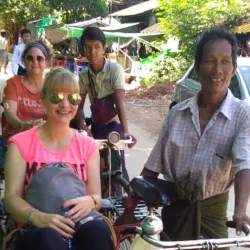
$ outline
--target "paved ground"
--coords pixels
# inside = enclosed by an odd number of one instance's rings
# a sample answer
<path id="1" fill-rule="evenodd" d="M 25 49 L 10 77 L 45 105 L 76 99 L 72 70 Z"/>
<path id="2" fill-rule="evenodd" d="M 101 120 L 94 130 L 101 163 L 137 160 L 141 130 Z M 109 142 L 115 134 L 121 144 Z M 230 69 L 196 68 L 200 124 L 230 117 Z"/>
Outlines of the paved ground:
<path id="1" fill-rule="evenodd" d="M 135 176 L 139 175 L 147 158 L 149 155 L 155 143 L 156 139 L 156 137 L 152 138 L 151 135 L 144 130 L 139 126 L 132 123 L 129 123 L 130 132 L 135 135 L 138 139 L 138 142 L 136 146 L 132 149 L 127 149 L 126 152 L 126 163 L 130 178 L 132 178 Z M 234 199 L 233 190 L 231 190 L 230 193 L 230 200 L 228 208 L 228 218 L 231 219 L 232 217 L 234 205 Z M 2 93 L 3 88 L 5 80 L 12 76 L 11 75 L 11 74 L 7 75 L 0 75 L 0 88 L 1 92 L 0 93 Z M 85 111 L 87 115 L 88 113 L 89 115 L 89 109 L 90 108 L 86 107 Z M 248 213 L 250 216 L 250 204 L 248 207 Z M 230 234 L 234 233 L 232 232 L 234 231 L 230 230 Z"/>

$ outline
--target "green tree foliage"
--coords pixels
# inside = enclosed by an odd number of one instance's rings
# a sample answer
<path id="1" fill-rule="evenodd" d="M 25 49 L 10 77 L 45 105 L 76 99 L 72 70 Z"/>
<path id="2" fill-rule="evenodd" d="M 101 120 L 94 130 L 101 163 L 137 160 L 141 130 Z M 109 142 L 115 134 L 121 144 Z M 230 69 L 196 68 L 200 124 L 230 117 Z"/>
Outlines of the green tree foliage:
<path id="1" fill-rule="evenodd" d="M 89 18 L 101 16 L 103 17 L 107 16 L 108 12 L 108 8 L 107 1 L 105 0 L 53 0 L 43 0 L 48 4 L 49 4 L 52 9 L 59 11 L 62 15 L 62 22 L 71 22 L 84 19 L 87 17 Z"/>
<path id="2" fill-rule="evenodd" d="M 188 64 L 186 60 L 182 57 L 178 55 L 174 57 L 171 57 L 166 54 L 162 58 L 154 63 L 151 70 L 153 75 L 148 78 L 141 78 L 140 81 L 141 84 L 148 87 L 156 84 L 163 83 L 170 83 L 170 82 L 178 80 L 189 65 Z"/>
<path id="3" fill-rule="evenodd" d="M 40 18 L 48 15 L 51 11 L 49 7 L 45 5 L 43 1 L 41 0 L 1 0 L 0 9 L 0 21 L 3 25 L 6 30 L 9 37 L 14 43 L 16 39 L 18 34 L 18 30 L 23 27 L 24 24 L 29 20 Z"/>
<path id="4" fill-rule="evenodd" d="M 180 48 L 184 57 L 190 60 L 193 58 L 194 50 L 196 44 L 202 32 L 207 29 L 217 26 L 222 26 L 230 30 L 232 30 L 242 22 L 246 15 L 246 6 L 244 0 L 158 0 L 160 3 L 160 7 L 156 14 L 157 14 L 159 22 L 161 23 L 165 33 L 180 39 Z"/>

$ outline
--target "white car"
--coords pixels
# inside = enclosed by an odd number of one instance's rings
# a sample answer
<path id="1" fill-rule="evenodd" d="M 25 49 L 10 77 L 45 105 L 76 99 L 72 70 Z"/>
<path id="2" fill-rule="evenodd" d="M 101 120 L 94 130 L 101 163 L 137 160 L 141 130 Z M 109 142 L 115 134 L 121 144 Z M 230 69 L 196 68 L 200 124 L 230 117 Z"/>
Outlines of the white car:
<path id="1" fill-rule="evenodd" d="M 234 76 L 232 77 L 230 86 L 229 87 L 235 97 L 239 98 L 239 99 L 248 101 L 250 104 L 250 57 L 237 57 L 237 68 Z M 192 97 L 201 90 L 201 86 L 193 65 L 187 70 L 187 71 L 181 79 L 177 81 L 176 86 L 175 93 L 169 108 L 182 101 Z"/>

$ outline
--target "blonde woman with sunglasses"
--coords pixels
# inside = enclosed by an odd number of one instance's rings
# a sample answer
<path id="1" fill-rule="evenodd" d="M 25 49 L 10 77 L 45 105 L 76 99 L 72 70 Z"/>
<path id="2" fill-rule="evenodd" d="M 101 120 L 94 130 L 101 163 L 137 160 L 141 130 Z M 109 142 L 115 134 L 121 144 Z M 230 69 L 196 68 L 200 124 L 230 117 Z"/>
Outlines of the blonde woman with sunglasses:
<path id="1" fill-rule="evenodd" d="M 15 76 L 6 81 L 3 95 L 4 113 L 2 120 L 2 133 L 4 137 L 9 137 L 21 131 L 24 131 L 38 125 L 43 124 L 46 119 L 46 111 L 41 100 L 41 91 L 43 87 L 43 76 L 49 57 L 49 50 L 42 42 L 33 42 L 28 44 L 23 52 L 22 57 L 23 62 L 26 67 L 27 72 L 25 76 Z"/>
<path id="2" fill-rule="evenodd" d="M 19 133 L 10 138 L 8 146 L 6 165 L 6 185 L 5 198 L 7 210 L 16 221 L 23 224 L 28 224 L 33 227 L 23 234 L 18 236 L 15 249 L 35 250 L 68 250 L 67 241 L 64 239 L 71 239 L 76 250 L 109 250 L 113 249 L 109 228 L 101 219 L 95 219 L 88 221 L 80 226 L 80 228 L 75 225 L 93 210 L 98 210 L 101 205 L 100 171 L 99 166 L 100 160 L 98 146 L 93 138 L 83 135 L 76 130 L 69 127 L 70 120 L 74 117 L 77 111 L 81 98 L 79 94 L 79 86 L 75 78 L 74 74 L 63 68 L 54 68 L 46 75 L 42 95 L 42 100 L 47 112 L 47 122 L 41 126 L 35 127 L 27 131 Z M 70 209 L 66 217 L 58 214 L 49 214 L 35 209 L 23 199 L 28 186 L 34 175 L 42 165 L 54 162 L 66 162 L 69 166 L 86 184 L 86 195 L 68 200 L 59 206 Z M 43 200 L 43 197 L 37 198 Z"/>

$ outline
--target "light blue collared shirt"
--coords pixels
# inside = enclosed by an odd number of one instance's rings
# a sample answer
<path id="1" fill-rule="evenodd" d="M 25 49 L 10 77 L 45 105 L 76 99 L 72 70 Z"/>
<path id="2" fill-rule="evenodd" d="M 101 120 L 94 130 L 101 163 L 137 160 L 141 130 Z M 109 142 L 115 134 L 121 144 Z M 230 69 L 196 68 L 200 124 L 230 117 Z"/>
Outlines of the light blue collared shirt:
<path id="1" fill-rule="evenodd" d="M 198 94 L 194 97 L 178 104 L 172 108 L 163 123 L 158 140 L 145 165 L 146 168 L 155 172 L 163 174 L 166 180 L 174 182 L 186 178 L 188 175 L 192 181 L 198 188 L 198 199 L 202 200 L 223 193 L 229 189 L 233 182 L 234 175 L 241 170 L 246 169 L 250 169 L 250 106 L 247 102 L 239 100 L 233 96 L 230 90 L 228 90 L 227 96 L 212 117 L 206 126 L 202 135 L 200 129 L 199 110 L 197 102 L 198 98 Z"/>

